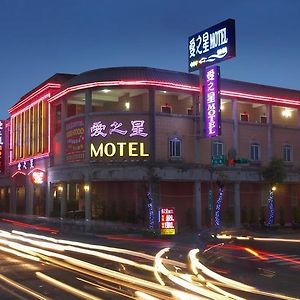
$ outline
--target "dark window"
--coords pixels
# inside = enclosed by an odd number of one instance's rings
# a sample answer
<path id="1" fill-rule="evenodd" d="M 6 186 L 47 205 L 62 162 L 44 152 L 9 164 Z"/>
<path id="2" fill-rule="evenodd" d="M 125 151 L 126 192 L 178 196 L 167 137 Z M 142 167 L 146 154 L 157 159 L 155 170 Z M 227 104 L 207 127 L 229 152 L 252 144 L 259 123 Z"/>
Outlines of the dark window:
<path id="1" fill-rule="evenodd" d="M 241 113 L 240 116 L 240 120 L 243 121 L 248 122 L 249 120 L 249 114 L 247 113 Z"/>
<path id="2" fill-rule="evenodd" d="M 180 139 L 176 137 L 169 140 L 169 154 L 170 158 L 181 158 L 181 145 L 182 143 Z"/>
<path id="3" fill-rule="evenodd" d="M 167 113 L 171 114 L 171 106 L 162 106 L 161 109 L 162 114 L 163 113 Z"/>
<path id="4" fill-rule="evenodd" d="M 260 145 L 257 143 L 252 143 L 250 147 L 250 157 L 252 161 L 259 161 L 260 159 Z"/>
<path id="5" fill-rule="evenodd" d="M 267 123 L 267 116 L 261 116 L 260 119 L 260 123 L 265 124 Z"/>
<path id="6" fill-rule="evenodd" d="M 219 155 L 223 155 L 224 151 L 224 146 L 223 142 L 218 141 L 214 141 L 212 147 L 212 155 L 215 156 Z"/>
<path id="7" fill-rule="evenodd" d="M 286 162 L 291 162 L 292 160 L 292 146 L 287 144 L 283 146 L 283 160 Z"/>

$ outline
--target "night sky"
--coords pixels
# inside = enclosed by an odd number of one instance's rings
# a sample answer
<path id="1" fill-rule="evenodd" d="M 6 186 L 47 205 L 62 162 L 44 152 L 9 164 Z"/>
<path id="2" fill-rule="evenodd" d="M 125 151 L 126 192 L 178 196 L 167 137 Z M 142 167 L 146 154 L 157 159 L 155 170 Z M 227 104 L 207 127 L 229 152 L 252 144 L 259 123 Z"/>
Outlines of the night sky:
<path id="1" fill-rule="evenodd" d="M 0 0 L 0 35 L 1 39 L 0 56 L 0 97 L 1 105 L 0 120 L 9 117 L 7 110 L 23 95 L 48 78 L 57 73 L 69 73 L 76 74 L 98 68 L 120 66 L 143 66 L 188 72 L 188 37 L 229 18 L 236 19 L 237 57 L 221 63 L 221 77 L 300 90 L 300 78 L 298 70 L 300 69 L 300 0 L 217 0 L 213 1 L 195 0 L 75 0 Z"/>

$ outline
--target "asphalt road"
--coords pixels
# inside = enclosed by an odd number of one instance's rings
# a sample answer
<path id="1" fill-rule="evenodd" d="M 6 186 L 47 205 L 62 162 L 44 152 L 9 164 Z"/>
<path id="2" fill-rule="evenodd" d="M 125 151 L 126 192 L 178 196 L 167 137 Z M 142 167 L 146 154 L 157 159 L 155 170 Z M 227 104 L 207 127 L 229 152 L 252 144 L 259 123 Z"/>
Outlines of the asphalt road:
<path id="1" fill-rule="evenodd" d="M 14 224 L 2 223 L 0 227 L 0 290 L 1 300 L 14 299 L 152 299 L 300 299 L 300 289 L 299 285 L 300 265 L 299 240 L 291 241 L 284 239 L 279 241 L 255 239 L 253 236 L 249 237 L 228 236 L 222 235 L 201 243 L 193 236 L 183 236 L 171 239 L 147 238 L 135 235 L 97 234 L 88 235 L 71 232 L 67 234 L 51 233 L 38 228 L 26 227 Z M 196 248 L 200 245 L 200 250 Z"/>

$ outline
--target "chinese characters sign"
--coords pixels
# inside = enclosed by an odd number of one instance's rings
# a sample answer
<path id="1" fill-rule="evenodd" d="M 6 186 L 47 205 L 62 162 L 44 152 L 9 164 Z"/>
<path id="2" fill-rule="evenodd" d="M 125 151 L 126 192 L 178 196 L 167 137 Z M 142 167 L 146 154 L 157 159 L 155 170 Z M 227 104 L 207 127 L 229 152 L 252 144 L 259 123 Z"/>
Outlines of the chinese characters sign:
<path id="1" fill-rule="evenodd" d="M 32 177 L 32 182 L 35 184 L 43 184 L 45 180 L 45 173 L 42 171 L 34 171 L 34 173 L 33 171 L 31 175 Z"/>
<path id="2" fill-rule="evenodd" d="M 25 160 L 18 163 L 17 167 L 18 171 L 32 169 L 34 168 L 34 159 L 29 159 L 31 160 Z"/>
<path id="3" fill-rule="evenodd" d="M 145 158 L 150 157 L 146 149 L 145 140 L 148 136 L 145 120 L 141 120 L 137 120 L 111 121 L 106 121 L 100 120 L 93 122 L 90 128 L 90 136 L 93 141 L 97 139 L 98 143 L 92 142 L 90 145 L 90 156 L 92 159 L 97 158 L 119 158 L 123 159 L 130 158 Z"/>
<path id="4" fill-rule="evenodd" d="M 221 120 L 220 97 L 220 71 L 218 66 L 212 66 L 214 67 L 209 67 L 205 69 L 204 74 L 203 98 L 204 112 L 205 136 L 209 138 L 217 136 L 221 134 Z"/>
<path id="5" fill-rule="evenodd" d="M 102 123 L 102 121 L 94 122 L 90 129 L 91 133 L 91 137 L 98 136 L 107 137 L 108 135 L 117 134 L 125 136 L 125 135 L 129 135 L 130 137 L 137 136 L 145 137 L 149 134 L 144 132 L 144 125 L 145 121 L 143 120 L 133 120 L 135 121 L 131 121 L 131 133 L 127 130 L 122 130 L 123 124 L 122 122 L 117 122 L 115 121 L 108 126 Z"/>
<path id="6" fill-rule="evenodd" d="M 0 174 L 3 173 L 4 173 L 4 166 L 5 162 L 4 149 L 4 121 L 1 121 L 0 119 Z"/>
<path id="7" fill-rule="evenodd" d="M 218 63 L 225 60 L 236 56 L 235 41 L 235 20 L 231 19 L 228 19 L 201 32 L 189 37 L 188 41 L 189 57 L 188 61 L 189 63 L 189 71 L 191 72 L 205 67 L 214 64 Z"/>
<path id="8" fill-rule="evenodd" d="M 80 161 L 84 159 L 85 139 L 85 126 L 84 119 L 82 118 L 77 118 L 77 119 L 70 121 L 66 124 L 65 132 L 66 136 L 66 160 L 67 162 L 71 162 Z"/>
<path id="9" fill-rule="evenodd" d="M 173 208 L 160 208 L 160 231 L 161 235 L 175 235 L 176 231 L 176 223 L 175 212 L 175 208 L 171 207 Z"/>

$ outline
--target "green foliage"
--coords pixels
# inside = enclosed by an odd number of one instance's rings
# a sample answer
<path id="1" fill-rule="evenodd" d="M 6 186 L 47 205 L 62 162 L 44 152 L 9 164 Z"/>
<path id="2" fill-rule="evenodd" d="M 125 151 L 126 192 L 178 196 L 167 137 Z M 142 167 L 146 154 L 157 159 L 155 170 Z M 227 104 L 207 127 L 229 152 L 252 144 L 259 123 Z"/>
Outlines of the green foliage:
<path id="1" fill-rule="evenodd" d="M 280 206 L 279 215 L 279 222 L 281 226 L 284 226 L 286 221 L 285 216 L 285 210 L 283 206 Z"/>
<path id="2" fill-rule="evenodd" d="M 276 185 L 274 184 L 282 183 L 285 179 L 287 175 L 286 169 L 285 168 L 284 163 L 282 159 L 274 158 L 273 158 L 267 167 L 263 168 L 262 171 L 262 175 L 265 181 L 271 185 Z"/>

